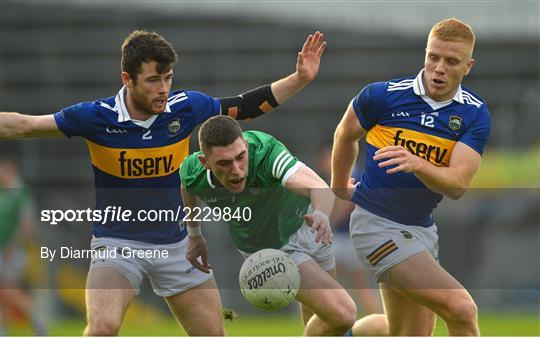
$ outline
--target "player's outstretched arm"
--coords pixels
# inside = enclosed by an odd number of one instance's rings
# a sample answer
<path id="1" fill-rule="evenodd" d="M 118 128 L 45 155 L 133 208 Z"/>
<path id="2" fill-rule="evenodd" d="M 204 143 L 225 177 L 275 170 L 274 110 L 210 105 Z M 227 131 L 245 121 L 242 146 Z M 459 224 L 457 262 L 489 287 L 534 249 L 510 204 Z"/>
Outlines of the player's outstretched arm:
<path id="1" fill-rule="evenodd" d="M 305 196 L 310 198 L 313 209 L 313 212 L 304 216 L 307 225 L 311 227 L 313 231 L 317 231 L 316 242 L 331 243 L 333 237 L 330 225 L 329 218 L 333 208 L 335 200 L 335 196 L 325 181 L 321 178 L 310 168 L 303 164 L 294 174 L 289 177 L 285 183 L 285 188 L 294 193 Z"/>
<path id="2" fill-rule="evenodd" d="M 208 261 L 207 243 L 202 234 L 200 221 L 193 219 L 191 213 L 186 216 L 187 220 L 188 242 L 186 252 L 186 258 L 194 267 L 205 273 L 210 273 L 211 266 Z M 181 189 L 181 193 L 184 205 L 188 211 L 195 210 L 194 208 L 200 205 L 198 197 L 189 193 L 182 185 Z M 199 261 L 198 257 L 201 257 L 201 261 Z"/>
<path id="3" fill-rule="evenodd" d="M 315 79 L 319 69 L 321 57 L 326 47 L 323 34 L 319 32 L 309 35 L 297 57 L 296 71 L 288 76 L 270 84 L 253 89 L 234 97 L 227 97 L 219 98 L 221 106 L 221 113 L 239 120 L 253 118 L 269 112 L 297 93 Z"/>
<path id="4" fill-rule="evenodd" d="M 464 143 L 457 142 L 452 152 L 448 167 L 441 167 L 434 165 L 426 160 L 412 154 L 400 146 L 392 146 L 381 148 L 375 153 L 374 160 L 381 161 L 378 167 L 394 166 L 387 170 L 387 174 L 392 174 L 401 171 L 414 174 L 419 179 L 430 189 L 456 200 L 463 196 L 480 165 L 481 159 L 480 154 Z"/>
<path id="5" fill-rule="evenodd" d="M 38 115 L 40 116 L 25 115 L 14 112 L 0 112 L 0 139 L 5 140 L 9 140 L 39 137 L 58 137 L 63 135 L 59 129 L 54 118 L 54 115 Z"/>
<path id="6" fill-rule="evenodd" d="M 346 200 L 350 200 L 354 190 L 354 179 L 351 179 L 352 170 L 358 153 L 358 140 L 365 134 L 365 130 L 361 126 L 359 121 L 354 111 L 351 101 L 342 119 L 336 128 L 334 136 L 334 142 L 332 152 L 332 164 L 331 187 L 334 193 L 339 197 Z"/>
<path id="7" fill-rule="evenodd" d="M 318 73 L 320 65 L 320 60 L 326 47 L 326 42 L 323 34 L 318 31 L 308 36 L 302 48 L 297 57 L 296 71 L 288 76 L 271 84 L 272 91 L 277 102 L 281 104 L 297 93 L 315 79 Z"/>

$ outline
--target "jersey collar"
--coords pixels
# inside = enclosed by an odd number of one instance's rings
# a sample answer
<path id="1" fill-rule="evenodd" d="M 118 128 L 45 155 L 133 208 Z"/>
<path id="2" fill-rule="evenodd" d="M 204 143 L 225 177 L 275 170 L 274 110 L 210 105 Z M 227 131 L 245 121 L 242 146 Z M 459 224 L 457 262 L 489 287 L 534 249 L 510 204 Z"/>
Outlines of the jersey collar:
<path id="1" fill-rule="evenodd" d="M 413 85 L 413 87 L 414 93 L 424 99 L 424 101 L 425 101 L 430 104 L 438 101 L 435 101 L 428 96 L 425 90 L 423 83 L 422 78 L 424 72 L 423 68 L 419 73 L 414 80 Z M 461 85 L 460 85 L 454 96 L 451 101 L 446 103 L 449 104 L 452 100 L 457 102 L 461 104 L 464 104 L 462 89 Z"/>
<path id="2" fill-rule="evenodd" d="M 208 183 L 212 189 L 214 189 L 217 187 L 213 184 L 212 179 L 212 175 L 211 170 L 207 169 L 207 179 Z"/>
<path id="3" fill-rule="evenodd" d="M 118 123 L 125 122 L 133 120 L 129 114 L 127 107 L 125 103 L 125 86 L 123 86 L 119 91 L 115 98 L 115 105 L 114 109 L 118 114 Z M 167 101 L 166 106 L 164 112 L 166 113 L 170 113 L 171 111 L 170 107 L 168 102 Z"/>

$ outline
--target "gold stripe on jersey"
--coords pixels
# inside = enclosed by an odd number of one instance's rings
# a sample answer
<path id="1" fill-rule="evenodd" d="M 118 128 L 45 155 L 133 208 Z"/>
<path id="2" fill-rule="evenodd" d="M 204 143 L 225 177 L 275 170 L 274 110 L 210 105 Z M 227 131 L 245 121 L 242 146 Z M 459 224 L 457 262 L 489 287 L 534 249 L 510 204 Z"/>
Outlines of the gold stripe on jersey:
<path id="1" fill-rule="evenodd" d="M 448 166 L 450 157 L 456 141 L 451 140 L 436 136 L 408 129 L 397 127 L 382 126 L 377 124 L 367 132 L 366 141 L 370 144 L 379 149 L 388 146 L 398 145 L 402 146 L 410 152 L 438 166 Z"/>
<path id="2" fill-rule="evenodd" d="M 180 164 L 189 153 L 189 137 L 178 142 L 167 146 L 151 148 L 112 148 L 100 145 L 86 140 L 90 153 L 92 164 L 101 171 L 113 176 L 126 179 L 133 179 L 159 177 L 169 175 L 179 168 Z"/>

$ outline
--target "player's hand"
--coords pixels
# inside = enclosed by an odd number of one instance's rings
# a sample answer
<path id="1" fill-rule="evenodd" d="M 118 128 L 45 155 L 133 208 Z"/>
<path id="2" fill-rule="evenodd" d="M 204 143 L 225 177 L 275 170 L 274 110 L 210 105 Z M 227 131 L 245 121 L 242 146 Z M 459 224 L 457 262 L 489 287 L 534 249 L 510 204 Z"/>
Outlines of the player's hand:
<path id="1" fill-rule="evenodd" d="M 407 151 L 404 147 L 400 146 L 388 146 L 380 149 L 376 151 L 374 157 L 372 158 L 376 161 L 386 160 L 377 164 L 381 168 L 392 166 L 396 166 L 386 170 L 386 174 L 393 174 L 399 172 L 414 173 L 418 167 L 419 163 L 422 159 L 419 157 Z"/>
<path id="2" fill-rule="evenodd" d="M 327 45 L 323 34 L 318 31 L 309 35 L 304 44 L 301 51 L 298 53 L 296 69 L 299 79 L 303 82 L 307 83 L 314 80 L 319 70 L 320 62 L 321 57 Z"/>
<path id="3" fill-rule="evenodd" d="M 316 232 L 316 236 L 315 240 L 317 243 L 322 242 L 323 244 L 327 244 L 332 243 L 333 239 L 333 234 L 329 222 L 321 216 L 317 215 L 309 214 L 304 215 L 304 220 L 309 227 L 310 225 L 312 232 Z"/>
<path id="4" fill-rule="evenodd" d="M 210 269 L 212 269 L 212 267 L 208 262 L 207 246 L 206 241 L 202 235 L 198 236 L 188 237 L 188 241 L 187 245 L 186 256 L 187 260 L 196 268 L 201 271 L 205 273 L 210 273 Z M 201 261 L 199 261 L 198 257 L 201 257 Z"/>

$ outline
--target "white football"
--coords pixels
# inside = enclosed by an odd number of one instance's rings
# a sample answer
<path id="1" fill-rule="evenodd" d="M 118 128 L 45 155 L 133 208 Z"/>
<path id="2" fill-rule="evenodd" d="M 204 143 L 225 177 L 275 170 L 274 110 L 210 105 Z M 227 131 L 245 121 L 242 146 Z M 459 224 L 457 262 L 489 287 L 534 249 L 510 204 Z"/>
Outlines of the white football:
<path id="1" fill-rule="evenodd" d="M 277 310 L 291 303 L 296 297 L 300 283 L 300 276 L 298 267 L 289 255 L 282 251 L 275 249 L 263 249 L 252 254 L 246 259 L 241 268 L 239 275 L 239 282 L 241 291 L 243 295 L 250 303 L 259 308 L 266 310 Z"/>

